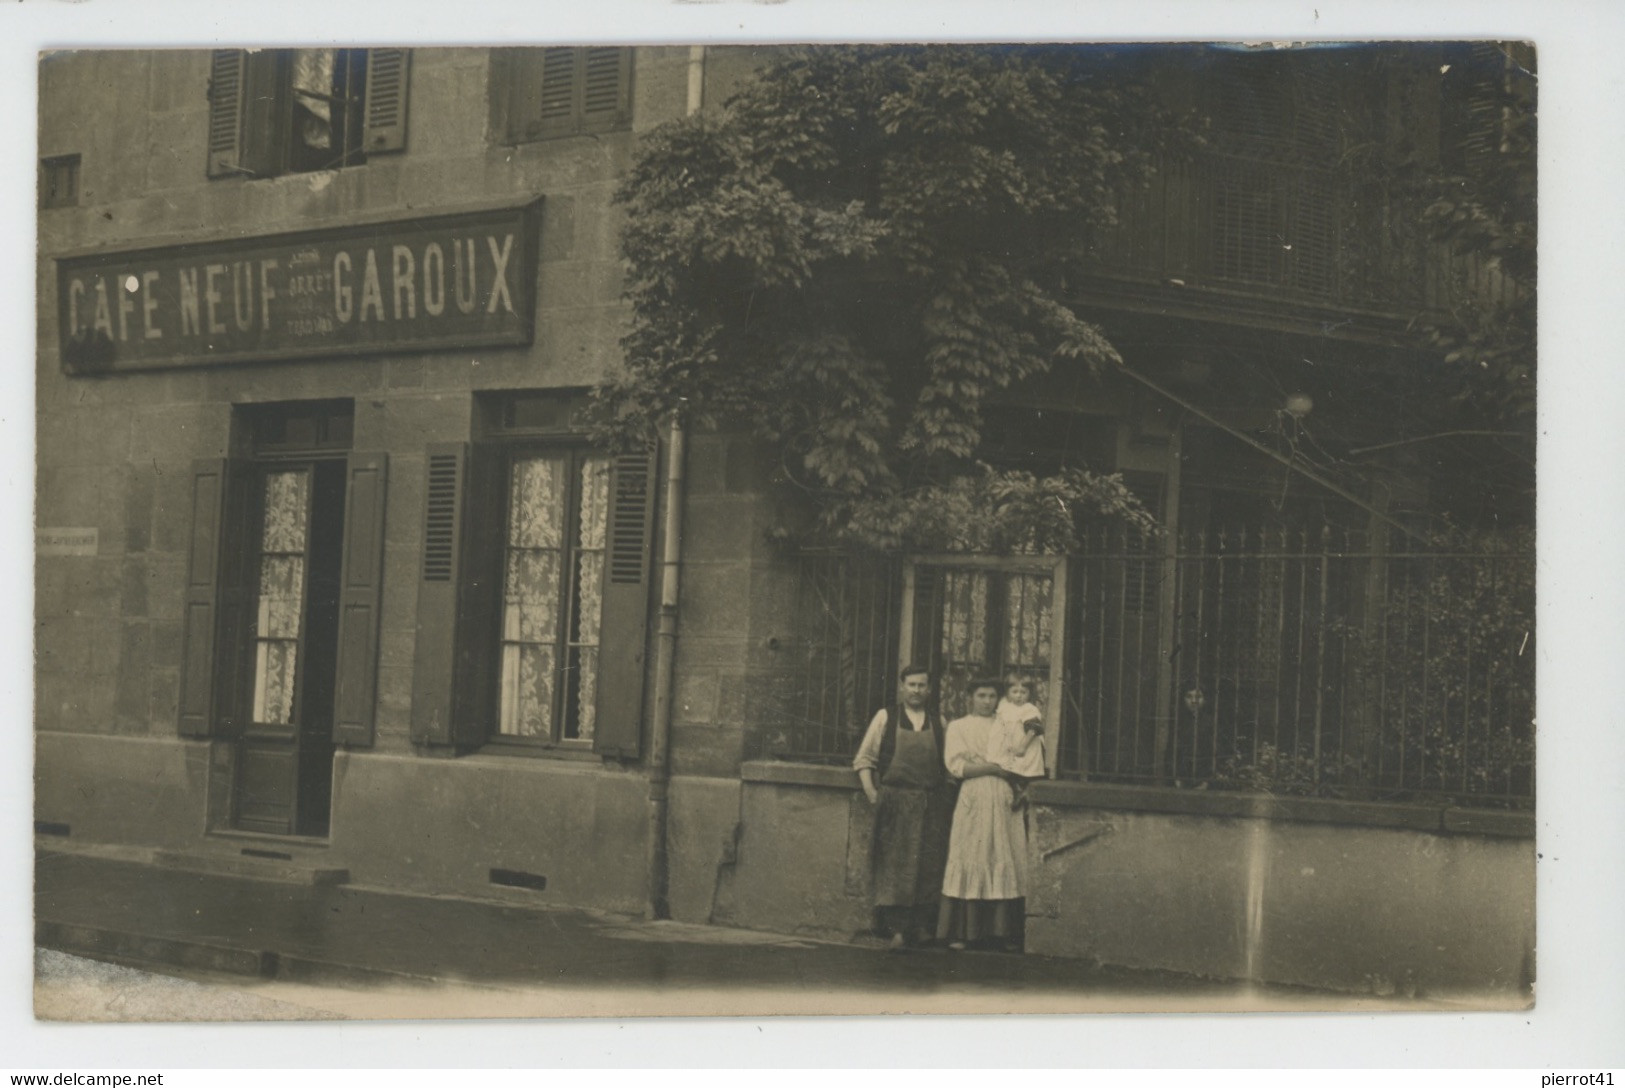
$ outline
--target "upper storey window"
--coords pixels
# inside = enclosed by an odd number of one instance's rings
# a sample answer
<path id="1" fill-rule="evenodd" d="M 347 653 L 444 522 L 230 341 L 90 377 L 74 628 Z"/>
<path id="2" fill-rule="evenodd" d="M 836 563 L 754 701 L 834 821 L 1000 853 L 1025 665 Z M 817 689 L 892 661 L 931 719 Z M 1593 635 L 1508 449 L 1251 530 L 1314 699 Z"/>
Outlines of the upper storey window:
<path id="1" fill-rule="evenodd" d="M 492 52 L 491 106 L 493 134 L 504 143 L 516 143 L 562 136 L 598 133 L 630 128 L 632 49 L 616 47 L 495 48 Z"/>
<path id="2" fill-rule="evenodd" d="M 48 209 L 76 206 L 79 202 L 80 155 L 72 154 L 41 159 L 39 198 L 40 209 Z"/>
<path id="3" fill-rule="evenodd" d="M 278 50 L 214 50 L 208 96 L 211 102 L 208 172 L 211 177 L 242 175 L 261 177 L 330 169 L 363 163 L 368 155 L 405 149 L 408 51 L 399 49 L 286 49 Z"/>

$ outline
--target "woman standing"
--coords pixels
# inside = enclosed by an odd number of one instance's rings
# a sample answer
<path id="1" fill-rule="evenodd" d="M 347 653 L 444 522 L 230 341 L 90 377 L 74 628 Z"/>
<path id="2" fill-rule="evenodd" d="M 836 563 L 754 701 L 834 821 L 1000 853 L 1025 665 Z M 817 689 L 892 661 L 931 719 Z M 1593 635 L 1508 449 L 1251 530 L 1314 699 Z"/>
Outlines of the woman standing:
<path id="1" fill-rule="evenodd" d="M 1025 811 L 1013 809 L 1014 791 L 1002 768 L 987 759 L 989 740 L 996 727 L 995 712 L 1001 689 L 998 680 L 974 680 L 969 689 L 971 713 L 948 724 L 943 755 L 949 775 L 962 782 L 953 818 L 936 936 L 954 950 L 977 944 L 1015 951 L 1021 949 L 1027 874 Z"/>

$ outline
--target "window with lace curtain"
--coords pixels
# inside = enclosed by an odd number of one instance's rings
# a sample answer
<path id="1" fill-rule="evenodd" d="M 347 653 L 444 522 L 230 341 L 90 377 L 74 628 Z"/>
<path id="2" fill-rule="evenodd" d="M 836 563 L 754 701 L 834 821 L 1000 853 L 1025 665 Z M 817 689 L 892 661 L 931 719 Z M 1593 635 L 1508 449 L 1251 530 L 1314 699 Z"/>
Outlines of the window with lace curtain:
<path id="1" fill-rule="evenodd" d="M 585 390 L 491 392 L 477 397 L 472 443 L 430 443 L 426 451 L 424 530 L 413 698 L 413 737 L 418 743 L 467 751 L 488 747 L 568 758 L 636 758 L 641 751 L 654 501 L 654 450 L 612 451 L 592 446 L 584 418 Z"/>
<path id="2" fill-rule="evenodd" d="M 579 450 L 513 452 L 508 461 L 505 535 L 503 559 L 497 737 L 505 739 L 590 743 L 594 733 L 602 607 L 602 591 L 610 465 L 608 457 Z"/>

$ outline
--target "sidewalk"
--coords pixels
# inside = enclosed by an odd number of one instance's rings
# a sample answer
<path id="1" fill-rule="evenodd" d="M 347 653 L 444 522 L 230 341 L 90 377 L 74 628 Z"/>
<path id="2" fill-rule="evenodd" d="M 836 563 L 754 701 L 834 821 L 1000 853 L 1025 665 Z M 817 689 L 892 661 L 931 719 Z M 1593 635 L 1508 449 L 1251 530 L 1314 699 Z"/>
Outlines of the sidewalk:
<path id="1" fill-rule="evenodd" d="M 707 926 L 641 920 L 570 908 L 529 908 L 465 899 L 410 895 L 373 888 L 206 873 L 63 850 L 42 840 L 36 859 L 36 944 L 40 947 L 197 978 L 341 988 L 377 996 L 377 1016 L 722 1015 L 919 1012 L 1021 1012 L 1351 1008 L 1348 997 L 1107 968 L 1056 958 L 931 950 L 896 954 L 873 947 Z M 1394 1007 L 1392 1003 L 1357 1002 L 1355 1008 Z M 418 1000 L 401 1005 L 397 995 L 415 991 Z M 458 998 L 437 1006 L 436 995 Z"/>

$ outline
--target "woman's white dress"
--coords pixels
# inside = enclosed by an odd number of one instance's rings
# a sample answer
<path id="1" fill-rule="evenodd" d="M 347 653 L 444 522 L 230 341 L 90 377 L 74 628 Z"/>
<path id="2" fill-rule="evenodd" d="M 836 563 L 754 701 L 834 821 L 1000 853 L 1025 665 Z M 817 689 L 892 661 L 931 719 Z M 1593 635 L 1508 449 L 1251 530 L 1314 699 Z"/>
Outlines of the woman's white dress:
<path id="1" fill-rule="evenodd" d="M 970 900 L 1000 900 L 1024 897 L 1027 891 L 1026 835 L 1024 812 L 1012 810 L 1013 788 L 999 775 L 988 775 L 962 780 L 953 819 L 947 863 L 942 890 L 944 896 Z M 997 727 L 994 718 L 970 715 L 951 722 L 947 727 L 943 756 L 950 775 L 961 779 L 968 759 L 985 760 L 991 732 Z"/>

